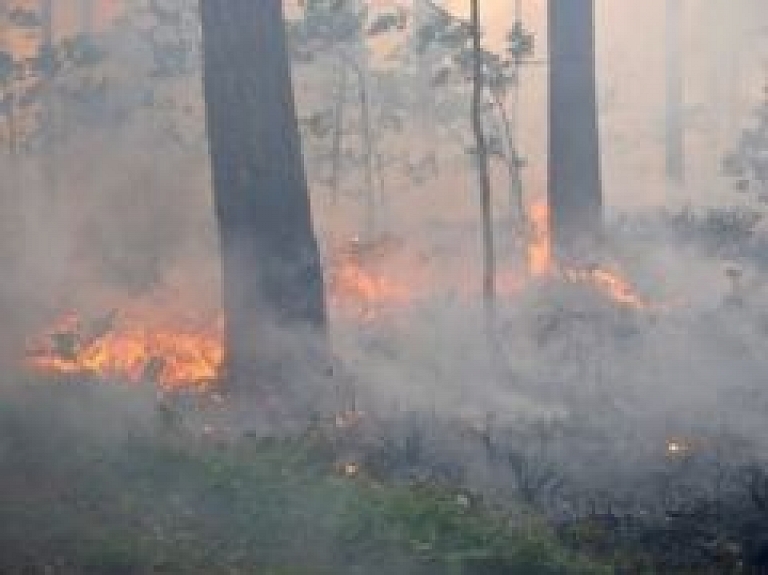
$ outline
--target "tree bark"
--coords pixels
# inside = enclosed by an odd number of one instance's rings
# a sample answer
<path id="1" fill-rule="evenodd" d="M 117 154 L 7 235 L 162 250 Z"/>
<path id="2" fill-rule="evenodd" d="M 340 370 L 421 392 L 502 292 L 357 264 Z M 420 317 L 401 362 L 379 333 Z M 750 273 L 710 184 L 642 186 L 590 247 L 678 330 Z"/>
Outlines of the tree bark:
<path id="1" fill-rule="evenodd" d="M 495 301 L 495 244 L 493 228 L 493 218 L 491 200 L 491 185 L 489 167 L 488 149 L 483 127 L 482 110 L 484 84 L 483 79 L 483 65 L 478 0 L 471 0 L 471 18 L 474 64 L 473 76 L 472 115 L 472 122 L 476 145 L 476 162 L 480 187 L 482 216 L 483 248 L 483 299 L 487 315 L 490 319 L 494 315 Z"/>
<path id="2" fill-rule="evenodd" d="M 215 203 L 221 250 L 223 303 L 228 322 L 227 335 L 229 376 L 233 386 L 249 388 L 264 381 L 262 376 L 279 379 L 299 365 L 326 368 L 326 315 L 322 269 L 313 227 L 286 43 L 281 0 L 200 0 L 203 40 L 204 88 Z"/>
<path id="3" fill-rule="evenodd" d="M 683 48 L 682 44 L 683 26 L 683 5 L 682 0 L 667 0 L 666 23 L 666 134 L 666 174 L 669 182 L 679 185 L 683 184 L 685 180 L 684 112 L 684 85 L 682 56 Z"/>
<path id="4" fill-rule="evenodd" d="M 553 247 L 556 258 L 567 261 L 591 259 L 602 228 L 602 192 L 600 150 L 596 94 L 595 44 L 594 33 L 594 0 L 549 0 L 550 97 L 549 102 L 549 196 Z"/>

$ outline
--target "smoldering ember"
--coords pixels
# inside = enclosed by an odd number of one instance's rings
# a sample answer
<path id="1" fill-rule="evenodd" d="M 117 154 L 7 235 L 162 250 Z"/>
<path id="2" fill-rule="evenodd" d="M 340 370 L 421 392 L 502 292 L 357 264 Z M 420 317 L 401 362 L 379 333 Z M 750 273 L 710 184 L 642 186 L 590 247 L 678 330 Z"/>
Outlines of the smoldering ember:
<path id="1" fill-rule="evenodd" d="M 768 118 L 768 4 L 760 0 L 2 0 L 0 4 L 0 451 L 0 574 L 249 574 L 336 575 L 768 574 Z"/>

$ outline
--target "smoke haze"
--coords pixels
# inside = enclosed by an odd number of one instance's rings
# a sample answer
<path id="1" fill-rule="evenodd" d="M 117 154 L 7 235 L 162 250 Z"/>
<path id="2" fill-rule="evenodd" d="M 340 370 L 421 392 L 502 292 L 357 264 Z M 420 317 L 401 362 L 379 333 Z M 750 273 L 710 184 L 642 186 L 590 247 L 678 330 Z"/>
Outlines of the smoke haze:
<path id="1" fill-rule="evenodd" d="M 479 201 L 462 129 L 425 134 L 415 114 L 399 136 L 380 130 L 379 152 L 416 162 L 420 149 L 439 149 L 440 172 L 420 183 L 396 166 L 382 169 L 377 226 L 384 240 L 367 251 L 364 177 L 352 160 L 344 170 L 337 204 L 332 203 L 328 175 L 329 140 L 315 138 L 307 126 L 312 115 L 333 105 L 335 68 L 321 54 L 315 62 L 295 65 L 294 73 L 315 222 L 326 266 L 334 348 L 359 406 L 395 417 L 413 409 L 482 428 L 491 414 L 498 428 L 545 424 L 565 430 L 547 454 L 583 485 L 636 471 L 639 477 L 667 437 L 724 434 L 745 439 L 760 456 L 768 449 L 765 389 L 768 293 L 764 229 L 758 225 L 755 236 L 734 242 L 717 220 L 706 220 L 707 208 L 761 209 L 751 196 L 739 196 L 721 172 L 722 158 L 734 147 L 763 95 L 768 12 L 762 0 L 692 0 L 687 3 L 684 37 L 685 115 L 688 177 L 683 188 L 667 184 L 664 173 L 665 52 L 664 0 L 598 0 L 597 42 L 602 151 L 608 224 L 605 253 L 595 254 L 595 265 L 613 271 L 631 287 L 618 293 L 593 281 L 526 277 L 526 262 L 510 231 L 507 173 L 497 162 L 492 169 L 500 267 L 499 344 L 488 346 L 481 305 Z M 220 310 L 218 249 L 203 119 L 199 71 L 170 78 L 152 76 L 152 56 L 130 16 L 117 17 L 117 2 L 101 2 L 96 40 L 108 59 L 84 73 L 77 71 L 60 82 L 104 82 L 106 98 L 88 109 L 61 98 L 56 104 L 55 191 L 49 188 L 44 171 L 45 159 L 34 142 L 16 158 L 4 155 L 3 202 L 17 211 L 10 225 L 19 275 L 0 279 L 20 304 L 8 312 L 19 342 L 47 331 L 60 315 L 75 310 L 88 321 L 138 308 L 142 319 L 165 326 L 179 318 L 215 323 Z M 536 35 L 536 60 L 521 73 L 518 143 L 527 162 L 522 175 L 529 203 L 546 194 L 547 115 L 545 2 L 523 2 L 523 19 Z M 500 52 L 513 18 L 513 1 L 482 0 L 489 49 Z M 58 37 L 69 37 L 77 28 L 74 2 L 56 1 Z M 351 127 L 360 122 L 353 86 L 347 106 Z M 18 54 L 29 48 L 6 33 L 6 48 Z M 25 353 L 17 348 L 5 354 L 19 371 Z M 466 16 L 465 2 L 445 1 L 456 14 Z M 383 105 L 385 92 L 372 89 L 372 107 Z M 373 71 L 387 68 L 374 50 L 370 55 Z M 690 205 L 696 220 L 672 216 Z M 584 422 L 588 439 L 567 431 Z M 349 137 L 347 152 L 359 155 L 359 144 Z M 474 465 L 477 453 L 456 454 Z M 399 3 L 380 1 L 379 11 Z M 456 117 L 469 107 L 461 100 Z"/>

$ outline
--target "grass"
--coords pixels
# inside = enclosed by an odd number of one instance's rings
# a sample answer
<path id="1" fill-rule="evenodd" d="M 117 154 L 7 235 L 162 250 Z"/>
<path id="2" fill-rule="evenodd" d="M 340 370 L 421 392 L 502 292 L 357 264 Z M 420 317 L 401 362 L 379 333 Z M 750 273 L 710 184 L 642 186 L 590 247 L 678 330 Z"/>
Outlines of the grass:
<path id="1" fill-rule="evenodd" d="M 319 433 L 293 440 L 242 439 L 222 445 L 158 429 L 158 418 L 140 392 L 82 385 L 53 386 L 32 382 L 0 390 L 0 573 L 86 573 L 111 575 L 154 573 L 250 573 L 280 575 L 339 574 L 511 574 L 538 575 L 611 573 L 609 568 L 567 550 L 541 522 L 532 517 L 520 524 L 460 497 L 456 491 L 435 486 L 385 486 L 361 475 L 350 479 L 335 472 L 331 445 Z"/>

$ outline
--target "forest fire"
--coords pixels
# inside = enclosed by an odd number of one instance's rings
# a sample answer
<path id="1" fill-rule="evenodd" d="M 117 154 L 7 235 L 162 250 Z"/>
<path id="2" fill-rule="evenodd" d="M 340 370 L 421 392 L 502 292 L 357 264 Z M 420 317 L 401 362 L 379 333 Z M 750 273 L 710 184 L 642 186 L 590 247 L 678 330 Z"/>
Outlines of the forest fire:
<path id="1" fill-rule="evenodd" d="M 120 380 L 134 383 L 151 382 L 166 390 L 185 389 L 207 390 L 220 382 L 225 353 L 224 336 L 224 318 L 219 314 L 209 314 L 208 319 L 191 320 L 180 313 L 169 312 L 164 305 L 138 300 L 121 305 L 120 309 L 90 320 L 78 312 L 65 313 L 27 342 L 24 362 L 27 368 L 47 374 L 84 376 Z M 399 283 L 383 274 L 375 273 L 348 254 L 331 266 L 328 292 L 329 306 L 343 317 L 362 323 L 374 321 L 381 316 L 381 310 L 405 307 L 414 295 L 407 285 Z"/>
<path id="2" fill-rule="evenodd" d="M 96 319 L 87 319 L 78 312 L 66 313 L 28 342 L 25 363 L 31 369 L 49 374 L 82 375 L 139 383 L 152 382 L 164 389 L 210 389 L 220 380 L 225 353 L 223 315 L 211 314 L 205 319 L 190 320 L 186 314 L 169 312 L 164 304 L 134 301 Z M 381 321 L 388 313 L 405 310 L 410 304 L 438 293 L 441 282 L 415 269 L 400 275 L 386 273 L 385 261 L 401 248 L 390 241 L 367 245 L 355 240 L 336 251 L 328 267 L 328 299 L 331 310 L 341 317 L 362 324 Z M 636 309 L 647 309 L 651 306 L 619 274 L 597 267 L 586 269 L 559 269 L 553 262 L 549 240 L 546 203 L 532 205 L 530 216 L 533 228 L 527 251 L 530 277 L 563 281 L 586 285 L 619 305 Z M 497 276 L 498 294 L 505 299 L 514 298 L 527 285 L 524 275 L 502 270 Z M 463 292 L 470 298 L 479 295 L 470 290 Z"/>
<path id="3" fill-rule="evenodd" d="M 46 373 L 95 376 L 104 379 L 113 378 L 136 383 L 153 382 L 165 389 L 192 388 L 206 389 L 219 379 L 224 354 L 222 321 L 215 321 L 212 325 L 201 327 L 156 326 L 150 328 L 151 322 L 140 322 L 137 318 L 111 311 L 107 316 L 87 322 L 76 313 L 66 314 L 42 335 L 29 342 L 25 360 L 29 367 Z"/>
<path id="4" fill-rule="evenodd" d="M 531 203 L 528 207 L 529 230 L 526 245 L 526 251 L 528 271 L 532 277 L 542 277 L 551 275 L 554 268 L 551 243 L 549 206 L 545 199 L 540 199 Z"/>
<path id="5" fill-rule="evenodd" d="M 624 278 L 616 272 L 597 267 L 586 269 L 566 269 L 563 273 L 564 277 L 571 282 L 588 284 L 600 293 L 608 297 L 618 305 L 638 309 L 649 309 L 654 306 L 638 294 L 633 286 Z"/>
<path id="6" fill-rule="evenodd" d="M 529 275 L 533 278 L 545 278 L 558 277 L 572 283 L 586 284 L 619 305 L 637 309 L 648 309 L 653 306 L 641 296 L 637 292 L 630 282 L 621 276 L 618 272 L 597 266 L 582 269 L 568 268 L 557 264 L 554 258 L 551 240 L 549 206 L 546 200 L 540 199 L 531 203 L 528 208 L 529 232 L 527 243 L 527 262 Z"/>
<path id="7" fill-rule="evenodd" d="M 409 303 L 413 296 L 413 291 L 409 286 L 397 282 L 382 274 L 373 274 L 358 262 L 351 259 L 344 259 L 332 272 L 329 289 L 329 297 L 331 305 L 342 312 L 347 312 L 357 319 L 364 321 L 371 321 L 376 319 L 381 308 L 401 307 Z"/>

